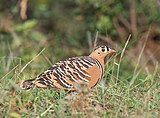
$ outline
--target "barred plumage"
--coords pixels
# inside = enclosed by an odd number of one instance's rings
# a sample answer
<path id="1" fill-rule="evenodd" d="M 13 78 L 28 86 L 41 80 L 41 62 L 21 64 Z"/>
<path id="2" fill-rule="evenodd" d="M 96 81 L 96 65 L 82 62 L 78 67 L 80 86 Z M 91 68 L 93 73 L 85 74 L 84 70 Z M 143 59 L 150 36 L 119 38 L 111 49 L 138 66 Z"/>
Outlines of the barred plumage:
<path id="1" fill-rule="evenodd" d="M 75 90 L 75 84 L 86 83 L 88 86 L 90 88 L 96 85 L 101 78 L 102 78 L 104 71 L 104 59 L 108 54 L 113 53 L 116 51 L 112 50 L 106 46 L 101 46 L 99 47 L 98 47 L 88 56 L 75 57 L 69 58 L 65 60 L 55 64 L 43 73 L 38 76 L 34 79 L 30 80 L 26 80 L 21 83 L 21 88 L 26 89 L 28 89 L 32 87 L 32 85 L 34 85 L 41 88 L 49 87 L 57 89 L 55 88 L 58 88 L 68 90 Z"/>

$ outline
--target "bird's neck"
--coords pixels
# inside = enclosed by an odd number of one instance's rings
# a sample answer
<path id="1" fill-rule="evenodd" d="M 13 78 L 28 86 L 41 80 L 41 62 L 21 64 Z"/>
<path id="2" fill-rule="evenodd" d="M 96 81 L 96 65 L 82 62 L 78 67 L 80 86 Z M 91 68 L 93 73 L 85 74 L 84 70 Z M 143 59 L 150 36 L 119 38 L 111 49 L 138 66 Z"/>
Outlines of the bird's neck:
<path id="1" fill-rule="evenodd" d="M 97 60 L 101 63 L 102 67 L 104 67 L 104 58 L 100 57 L 95 56 L 97 55 L 91 54 L 89 56 Z"/>

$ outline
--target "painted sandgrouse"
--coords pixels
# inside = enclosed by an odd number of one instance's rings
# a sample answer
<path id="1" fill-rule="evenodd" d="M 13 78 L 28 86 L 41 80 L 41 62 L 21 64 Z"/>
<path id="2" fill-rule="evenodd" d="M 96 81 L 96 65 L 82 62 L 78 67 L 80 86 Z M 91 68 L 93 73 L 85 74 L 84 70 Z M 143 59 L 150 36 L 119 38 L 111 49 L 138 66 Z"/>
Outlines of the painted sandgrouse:
<path id="1" fill-rule="evenodd" d="M 75 57 L 69 58 L 65 60 L 55 64 L 43 73 L 38 76 L 34 79 L 28 80 L 23 81 L 20 86 L 21 86 L 22 89 L 30 89 L 33 85 L 38 87 L 43 88 L 49 87 L 53 88 L 69 90 L 75 90 L 75 84 L 86 83 L 89 88 L 94 87 L 102 77 L 103 76 L 104 68 L 104 60 L 107 55 L 113 53 L 117 51 L 113 50 L 106 46 L 99 46 L 95 48 L 92 53 L 88 56 Z"/>

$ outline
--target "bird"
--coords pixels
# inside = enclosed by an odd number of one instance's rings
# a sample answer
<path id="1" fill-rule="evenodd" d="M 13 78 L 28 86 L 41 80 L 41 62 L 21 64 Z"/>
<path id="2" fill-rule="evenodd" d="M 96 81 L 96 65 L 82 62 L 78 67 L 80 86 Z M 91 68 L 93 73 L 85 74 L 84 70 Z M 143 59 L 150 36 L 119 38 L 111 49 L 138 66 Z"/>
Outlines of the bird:
<path id="1" fill-rule="evenodd" d="M 56 63 L 49 68 L 45 71 L 33 79 L 25 80 L 21 82 L 20 87 L 21 88 L 27 90 L 35 86 L 39 88 L 48 88 L 46 87 L 57 89 L 70 90 L 74 90 L 78 89 L 74 86 L 78 84 L 85 83 L 89 89 L 97 85 L 98 82 L 102 79 L 104 72 L 104 63 L 105 57 L 111 54 L 117 52 L 105 45 L 100 45 L 102 46 L 98 46 L 91 52 L 92 53 L 88 56 L 71 57 L 69 58 L 64 60 L 57 63 Z"/>

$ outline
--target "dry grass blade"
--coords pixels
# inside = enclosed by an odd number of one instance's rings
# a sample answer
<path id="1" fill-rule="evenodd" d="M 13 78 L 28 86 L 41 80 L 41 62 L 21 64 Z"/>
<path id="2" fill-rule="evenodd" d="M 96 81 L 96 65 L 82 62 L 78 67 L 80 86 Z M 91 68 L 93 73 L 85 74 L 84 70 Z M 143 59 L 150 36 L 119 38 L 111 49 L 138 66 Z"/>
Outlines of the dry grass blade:
<path id="1" fill-rule="evenodd" d="M 13 71 L 19 66 L 19 64 L 17 65 L 12 69 L 5 75 L 0 79 L 1 80 L 2 80 Z"/>
<path id="2" fill-rule="evenodd" d="M 119 62 L 117 65 L 118 67 L 117 72 L 117 76 L 116 79 L 117 77 L 116 81 L 116 85 L 119 77 L 120 67 L 120 65 L 122 58 L 124 55 L 124 53 L 128 44 L 131 37 L 131 34 L 130 34 L 127 40 L 123 49 L 122 50 L 122 51 Z"/>
<path id="3" fill-rule="evenodd" d="M 53 65 L 53 64 L 48 58 L 46 55 L 42 53 L 43 56 L 47 62 L 51 65 Z"/>
<path id="4" fill-rule="evenodd" d="M 145 48 L 149 35 L 150 31 L 150 28 L 146 36 L 144 44 L 138 57 L 138 59 L 137 63 L 135 67 L 134 74 L 133 75 L 137 74 L 136 73 L 136 69 L 137 71 L 138 66 L 140 63 L 141 58 Z"/>
<path id="5" fill-rule="evenodd" d="M 137 72 L 138 67 L 140 63 L 144 50 L 147 42 L 150 31 L 150 28 L 146 36 L 144 44 L 138 57 L 138 60 L 134 70 L 133 77 L 130 83 L 129 88 L 130 88 L 139 74 L 140 72 L 139 71 Z"/>
<path id="6" fill-rule="evenodd" d="M 130 91 L 141 85 L 143 83 L 151 79 L 152 79 L 152 82 L 154 78 L 155 79 L 155 77 L 158 71 L 158 61 L 155 67 L 154 71 L 152 75 L 151 74 L 146 77 L 145 80 L 144 80 L 136 85 L 134 87 L 130 88 Z M 136 78 L 138 75 L 141 71 L 140 69 L 139 72 L 137 72 Z M 153 86 L 157 84 L 156 82 L 154 85 L 151 86 Z M 150 87 L 149 87 L 150 89 L 152 88 Z M 144 66 L 145 66 L 145 65 L 144 64 Z M 159 78 L 160 78 L 160 77 L 159 76 Z M 155 81 L 156 81 L 157 80 L 155 80 Z"/>
<path id="7" fill-rule="evenodd" d="M 93 50 L 92 41 L 91 34 L 88 30 L 87 34 L 87 38 L 89 47 L 90 52 L 91 51 Z"/>
<path id="8" fill-rule="evenodd" d="M 28 65 L 38 57 L 45 49 L 44 47 L 42 50 L 43 51 L 41 51 L 31 60 L 22 68 L 19 74 L 20 75 Z"/>
<path id="9" fill-rule="evenodd" d="M 94 42 L 94 49 L 97 45 L 97 42 L 99 33 L 97 30 Z"/>
<path id="10" fill-rule="evenodd" d="M 41 113 L 40 117 L 42 117 L 52 108 L 54 104 L 52 104 L 48 107 L 47 111 L 46 109 L 43 113 Z M 38 116 L 37 118 L 39 118 Z"/>

